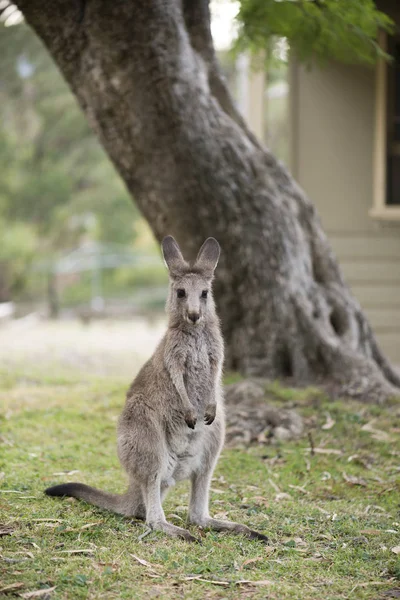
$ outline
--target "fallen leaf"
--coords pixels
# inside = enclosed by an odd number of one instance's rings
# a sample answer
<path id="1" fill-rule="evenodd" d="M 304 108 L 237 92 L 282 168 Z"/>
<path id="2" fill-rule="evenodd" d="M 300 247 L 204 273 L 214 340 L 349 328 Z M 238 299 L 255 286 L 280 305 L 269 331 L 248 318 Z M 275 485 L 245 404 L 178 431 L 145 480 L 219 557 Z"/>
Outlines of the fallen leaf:
<path id="1" fill-rule="evenodd" d="M 316 454 L 337 455 L 342 455 L 342 451 L 341 450 L 326 448 L 306 448 L 305 450 L 309 452 L 313 451 Z"/>
<path id="2" fill-rule="evenodd" d="M 269 477 L 268 481 L 273 488 L 276 492 L 280 493 L 281 490 L 280 489 L 276 483 L 270 478 Z"/>
<path id="3" fill-rule="evenodd" d="M 93 553 L 94 551 L 95 550 L 91 549 L 85 548 L 87 549 L 79 549 L 67 550 L 63 550 L 59 551 L 60 553 L 75 554 L 82 554 Z"/>
<path id="4" fill-rule="evenodd" d="M 62 533 L 68 533 L 82 531 L 100 524 L 104 522 L 103 521 L 99 521 L 97 522 L 89 523 L 80 527 L 73 528 L 73 527 L 62 529 Z"/>
<path id="5" fill-rule="evenodd" d="M 57 523 L 61 523 L 65 520 L 64 519 L 52 518 L 37 518 L 33 519 L 30 519 L 30 521 L 35 522 L 40 522 L 47 523 L 45 522 Z"/>
<path id="6" fill-rule="evenodd" d="M 0 537 L 3 536 L 11 535 L 15 529 L 10 525 L 2 524 L 0 524 Z"/>
<path id="7" fill-rule="evenodd" d="M 240 580 L 236 582 L 233 582 L 237 585 L 241 585 L 260 586 L 269 586 L 274 584 L 274 582 L 270 580 L 258 580 L 254 581 L 246 580 Z"/>
<path id="8" fill-rule="evenodd" d="M 264 558 L 262 557 L 255 557 L 257 558 L 253 558 L 245 560 L 242 564 L 240 568 L 241 569 L 243 569 L 243 567 L 253 564 L 260 561 L 264 560 Z"/>
<path id="9" fill-rule="evenodd" d="M 2 588 L 0 588 L 0 593 L 5 594 L 11 593 L 12 595 L 15 590 L 20 589 L 25 587 L 25 584 L 22 582 L 17 582 L 6 586 Z"/>
<path id="10" fill-rule="evenodd" d="M 391 551 L 396 554 L 400 554 L 400 546 L 396 546 L 392 548 L 391 547 Z"/>
<path id="11" fill-rule="evenodd" d="M 316 506 L 315 508 L 321 512 L 322 513 L 328 516 L 330 516 L 330 513 L 324 509 L 320 507 Z"/>
<path id="12" fill-rule="evenodd" d="M 297 537 L 293 539 L 295 540 L 297 546 L 301 546 L 306 547 L 307 545 L 307 544 L 302 538 L 298 537 Z"/>
<path id="13" fill-rule="evenodd" d="M 131 554 L 129 555 L 142 565 L 152 569 L 159 568 L 161 568 L 161 565 L 154 565 L 150 563 L 144 559 L 142 559 L 139 557 L 133 554 Z"/>
<path id="14" fill-rule="evenodd" d="M 219 519 L 227 519 L 228 517 L 228 512 L 219 512 L 214 514 L 214 518 Z"/>
<path id="15" fill-rule="evenodd" d="M 304 488 L 300 486 L 294 485 L 289 484 L 288 488 L 289 487 L 298 491 L 304 494 L 308 494 L 310 492 Z"/>
<path id="16" fill-rule="evenodd" d="M 282 492 L 275 495 L 275 501 L 279 501 L 284 500 L 291 499 L 291 496 L 287 493 Z"/>
<path id="17" fill-rule="evenodd" d="M 41 589 L 34 591 L 20 594 L 21 596 L 22 597 L 26 599 L 35 598 L 48 595 L 50 593 L 56 589 L 56 585 L 55 587 Z"/>
<path id="18" fill-rule="evenodd" d="M 326 413 L 326 423 L 320 427 L 324 430 L 329 430 L 335 425 L 336 421 L 334 421 L 331 417 L 329 413 Z"/>
<path id="19" fill-rule="evenodd" d="M 353 476 L 349 476 L 344 471 L 342 474 L 345 481 L 351 485 L 357 485 L 365 487 L 367 486 L 367 482 L 364 479 Z"/>
<path id="20" fill-rule="evenodd" d="M 365 530 L 360 530 L 360 534 L 371 535 L 378 535 L 382 533 L 380 530 L 374 529 L 363 529 Z"/>
<path id="21" fill-rule="evenodd" d="M 207 579 L 203 578 L 200 576 L 191 576 L 183 578 L 183 581 L 198 581 L 220 586 L 239 585 L 262 586 L 266 586 L 273 585 L 274 582 L 269 580 L 262 580 L 254 581 L 248 580 L 226 581 Z"/>
<path id="22" fill-rule="evenodd" d="M 183 578 L 183 581 L 199 581 L 209 583 L 215 585 L 225 586 L 229 586 L 230 582 L 226 581 L 222 581 L 216 580 L 206 579 L 199 576 L 189 576 Z"/>
<path id="23" fill-rule="evenodd" d="M 388 433 L 382 430 L 376 429 L 372 426 L 376 422 L 375 418 L 368 423 L 361 427 L 361 431 L 365 431 L 372 434 L 372 436 L 375 440 L 380 441 L 389 441 L 392 439 L 391 438 Z"/>
<path id="24" fill-rule="evenodd" d="M 387 582 L 377 581 L 373 581 L 371 582 L 359 583 L 357 584 L 351 589 L 350 594 L 351 595 L 356 589 L 360 587 L 363 588 L 371 586 L 376 586 L 387 585 Z"/>

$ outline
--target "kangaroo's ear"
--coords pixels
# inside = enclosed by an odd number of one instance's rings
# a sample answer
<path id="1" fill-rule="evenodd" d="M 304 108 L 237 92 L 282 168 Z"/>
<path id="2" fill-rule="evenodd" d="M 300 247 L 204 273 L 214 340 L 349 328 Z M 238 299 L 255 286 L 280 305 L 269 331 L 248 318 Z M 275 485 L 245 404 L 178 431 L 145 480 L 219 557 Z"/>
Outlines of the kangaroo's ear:
<path id="1" fill-rule="evenodd" d="M 171 236 L 166 236 L 163 240 L 161 245 L 162 249 L 163 257 L 166 265 L 171 275 L 179 275 L 182 270 L 188 266 L 184 259 L 179 247 L 175 239 Z"/>
<path id="2" fill-rule="evenodd" d="M 199 251 L 198 255 L 196 259 L 195 266 L 203 270 L 206 275 L 212 277 L 220 256 L 220 246 L 216 239 L 210 236 L 203 244 Z"/>

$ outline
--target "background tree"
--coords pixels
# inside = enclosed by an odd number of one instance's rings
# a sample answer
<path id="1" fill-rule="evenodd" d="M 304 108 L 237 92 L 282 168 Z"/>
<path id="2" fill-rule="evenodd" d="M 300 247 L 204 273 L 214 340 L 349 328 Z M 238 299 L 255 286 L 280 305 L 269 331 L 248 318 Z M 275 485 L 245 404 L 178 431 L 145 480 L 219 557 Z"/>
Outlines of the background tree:
<path id="1" fill-rule="evenodd" d="M 84 239 L 130 245 L 134 241 L 138 211 L 133 210 L 127 191 L 77 106 L 66 83 L 60 76 L 51 58 L 38 38 L 24 22 L 14 27 L 6 27 L 0 23 L 0 159 L 2 166 L 0 186 L 0 300 L 7 301 L 26 290 L 30 268 L 34 260 L 53 259 L 58 253 L 72 248 Z"/>
<path id="2" fill-rule="evenodd" d="M 191 255 L 206 236 L 215 235 L 223 246 L 222 262 L 215 288 L 227 346 L 227 366 L 246 373 L 274 377 L 291 376 L 296 382 L 320 379 L 331 382 L 341 394 L 379 401 L 399 391 L 400 379 L 380 351 L 368 323 L 345 283 L 312 204 L 279 161 L 254 138 L 236 110 L 220 72 L 211 37 L 209 8 L 207 0 L 145 0 L 105 2 L 94 0 L 72 3 L 66 0 L 18 0 L 24 16 L 44 42 L 76 96 L 87 117 L 159 240 L 167 233 L 175 234 L 187 255 Z M 243 33 L 259 47 L 264 35 L 253 25 L 272 13 L 264 13 L 264 6 L 283 5 L 278 21 L 295 48 L 301 50 L 302 26 L 307 34 L 313 26 L 319 43 L 316 49 L 321 57 L 338 53 L 344 38 L 360 60 L 375 60 L 379 52 L 374 40 L 379 26 L 389 27 L 389 22 L 370 0 L 351 0 L 344 5 L 333 0 L 276 3 L 242 1 Z M 327 26 L 317 35 L 323 16 L 328 15 Z M 304 17 L 292 17 L 300 9 Z M 331 42 L 322 43 L 328 33 Z M 259 11 L 254 20 L 247 16 Z M 277 26 L 272 33 L 282 32 Z"/>

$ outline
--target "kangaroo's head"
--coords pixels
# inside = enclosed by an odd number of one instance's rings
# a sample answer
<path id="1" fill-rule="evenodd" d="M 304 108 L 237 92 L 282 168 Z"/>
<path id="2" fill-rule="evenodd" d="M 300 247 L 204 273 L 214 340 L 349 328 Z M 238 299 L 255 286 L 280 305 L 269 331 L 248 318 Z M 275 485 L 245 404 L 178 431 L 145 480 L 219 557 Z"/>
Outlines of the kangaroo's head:
<path id="1" fill-rule="evenodd" d="M 170 281 L 170 288 L 167 309 L 171 319 L 176 323 L 183 322 L 194 327 L 206 321 L 208 317 L 215 315 L 215 308 L 211 286 L 214 273 L 220 254 L 220 247 L 217 241 L 211 237 L 206 240 L 201 247 L 194 263 L 190 264 L 185 260 L 175 239 L 171 236 L 166 236 L 162 243 L 162 250 L 164 259 L 169 271 Z"/>

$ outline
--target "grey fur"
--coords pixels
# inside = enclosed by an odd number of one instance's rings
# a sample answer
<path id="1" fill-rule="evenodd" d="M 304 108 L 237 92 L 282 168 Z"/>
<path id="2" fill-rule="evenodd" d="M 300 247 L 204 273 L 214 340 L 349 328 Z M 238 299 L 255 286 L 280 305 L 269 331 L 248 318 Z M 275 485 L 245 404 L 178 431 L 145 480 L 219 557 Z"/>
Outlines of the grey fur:
<path id="1" fill-rule="evenodd" d="M 143 367 L 131 385 L 127 395 L 126 403 L 118 423 L 118 456 L 129 477 L 129 490 L 120 496 L 103 492 L 79 483 L 64 484 L 47 489 L 46 494 L 56 496 L 72 496 L 124 515 L 143 519 L 154 529 L 192 541 L 196 539 L 188 531 L 167 522 L 162 507 L 162 501 L 170 487 L 182 479 L 190 478 L 192 483 L 188 522 L 201 526 L 244 534 L 251 538 L 266 540 L 265 536 L 237 523 L 212 519 L 208 513 L 209 490 L 212 475 L 224 441 L 225 423 L 221 380 L 223 360 L 223 341 L 211 289 L 213 274 L 219 258 L 219 243 L 213 238 L 208 238 L 204 243 L 193 266 L 185 261 L 174 238 L 168 236 L 163 240 L 162 248 L 165 261 L 169 269 L 170 281 L 167 309 L 169 319 L 167 331 L 153 355 Z M 184 290 L 184 297 L 178 297 L 178 290 Z"/>

